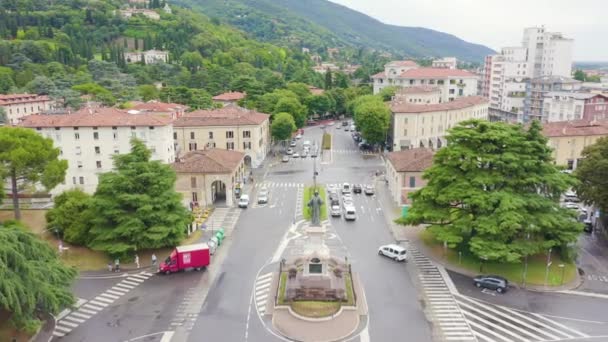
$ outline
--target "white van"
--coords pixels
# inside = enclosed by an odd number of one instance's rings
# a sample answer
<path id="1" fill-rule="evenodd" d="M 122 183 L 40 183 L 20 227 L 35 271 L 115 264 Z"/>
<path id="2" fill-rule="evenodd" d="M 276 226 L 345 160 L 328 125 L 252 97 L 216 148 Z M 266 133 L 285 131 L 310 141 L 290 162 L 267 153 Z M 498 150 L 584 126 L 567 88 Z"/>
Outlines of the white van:
<path id="1" fill-rule="evenodd" d="M 344 183 L 342 189 L 342 194 L 350 194 L 351 192 L 351 187 L 349 183 Z"/>
<path id="2" fill-rule="evenodd" d="M 390 245 L 385 245 L 380 247 L 378 251 L 378 254 L 395 260 L 396 261 L 407 261 L 407 253 L 404 247 L 398 245 L 392 244 L 388 244 Z"/>
<path id="3" fill-rule="evenodd" d="M 249 196 L 247 195 L 242 195 L 239 199 L 238 203 L 238 207 L 241 208 L 247 208 L 249 204 Z"/>
<path id="4" fill-rule="evenodd" d="M 344 216 L 345 220 L 356 220 L 356 210 L 354 206 L 348 206 L 350 207 L 346 207 L 344 211 Z"/>

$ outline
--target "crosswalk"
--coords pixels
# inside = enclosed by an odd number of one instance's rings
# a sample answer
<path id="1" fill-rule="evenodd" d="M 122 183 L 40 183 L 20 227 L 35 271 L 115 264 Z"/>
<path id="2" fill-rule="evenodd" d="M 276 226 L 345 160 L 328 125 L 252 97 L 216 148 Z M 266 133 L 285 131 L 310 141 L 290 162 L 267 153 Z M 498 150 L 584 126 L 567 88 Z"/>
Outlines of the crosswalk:
<path id="1" fill-rule="evenodd" d="M 332 149 L 332 153 L 341 154 L 352 154 L 371 155 L 378 155 L 378 153 L 375 153 L 367 151 L 363 151 L 355 149 Z"/>
<path id="2" fill-rule="evenodd" d="M 258 190 L 264 187 L 268 189 L 275 188 L 304 188 L 307 184 L 303 183 L 295 182 L 283 182 L 267 181 L 254 184 L 254 188 Z M 329 183 L 323 185 L 328 189 L 333 189 L 340 190 L 345 183 Z M 359 184 L 363 186 L 367 184 Z M 356 184 L 352 183 L 351 186 Z M 308 184 L 309 185 L 313 184 Z"/>
<path id="3" fill-rule="evenodd" d="M 255 305 L 257 310 L 260 315 L 264 315 L 266 311 L 266 307 L 269 300 L 271 285 L 273 278 L 273 273 L 269 272 L 258 276 L 256 280 L 255 287 L 255 292 L 254 299 Z"/>
<path id="4" fill-rule="evenodd" d="M 71 311 L 68 310 L 59 315 L 53 334 L 53 338 L 62 338 L 102 310 L 127 293 L 131 290 L 138 286 L 154 274 L 146 272 L 142 272 L 137 274 L 132 274 L 125 278 L 110 289 L 90 300 L 77 304 L 78 309 Z"/>
<path id="5" fill-rule="evenodd" d="M 608 282 L 608 277 L 606 276 L 599 275 L 595 274 L 588 274 L 587 276 L 587 280 L 591 281 Z"/>
<path id="6" fill-rule="evenodd" d="M 564 340 L 570 340 L 586 338 L 590 336 L 540 314 L 528 312 L 518 311 L 505 307 L 487 303 L 468 297 L 458 294 L 453 295 L 467 320 L 479 342 L 534 342 Z"/>

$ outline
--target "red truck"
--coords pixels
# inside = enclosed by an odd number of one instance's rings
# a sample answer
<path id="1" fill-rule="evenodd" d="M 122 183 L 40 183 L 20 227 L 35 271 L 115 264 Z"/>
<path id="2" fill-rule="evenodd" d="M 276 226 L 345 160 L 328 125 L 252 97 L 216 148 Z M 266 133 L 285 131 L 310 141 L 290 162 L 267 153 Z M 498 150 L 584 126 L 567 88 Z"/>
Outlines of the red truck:
<path id="1" fill-rule="evenodd" d="M 209 246 L 205 243 L 188 245 L 176 247 L 165 261 L 160 263 L 159 268 L 159 273 L 168 274 L 189 269 L 194 269 L 198 270 L 209 265 L 210 261 L 210 255 Z"/>

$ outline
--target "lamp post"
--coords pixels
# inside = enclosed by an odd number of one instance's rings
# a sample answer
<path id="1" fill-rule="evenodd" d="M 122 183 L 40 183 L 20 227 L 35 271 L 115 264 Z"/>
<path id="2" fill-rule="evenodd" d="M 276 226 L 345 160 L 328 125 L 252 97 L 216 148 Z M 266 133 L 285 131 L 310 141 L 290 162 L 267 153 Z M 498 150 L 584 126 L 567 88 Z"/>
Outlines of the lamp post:
<path id="1" fill-rule="evenodd" d="M 545 286 L 549 285 L 548 284 L 549 269 L 552 263 L 551 262 L 551 256 L 552 248 L 549 248 L 548 253 L 547 263 L 546 267 L 545 280 Z"/>

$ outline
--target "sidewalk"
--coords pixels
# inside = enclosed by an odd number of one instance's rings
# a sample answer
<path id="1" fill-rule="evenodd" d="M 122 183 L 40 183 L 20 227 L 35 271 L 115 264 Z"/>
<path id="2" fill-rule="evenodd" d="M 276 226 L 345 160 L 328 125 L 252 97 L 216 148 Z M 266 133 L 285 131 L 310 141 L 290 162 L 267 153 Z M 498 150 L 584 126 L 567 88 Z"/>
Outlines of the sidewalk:
<path id="1" fill-rule="evenodd" d="M 424 228 L 420 226 L 402 226 L 393 221 L 401 216 L 401 208 L 394 203 L 390 197 L 387 186 L 379 180 L 376 180 L 376 193 L 385 213 L 385 217 L 396 242 L 408 242 L 412 244 L 422 253 L 428 258 L 450 271 L 465 275 L 471 277 L 477 276 L 479 273 L 445 262 L 444 258 L 432 250 L 423 242 L 419 238 L 419 234 Z M 533 285 L 527 284 L 525 288 L 527 290 L 539 292 L 558 292 L 576 289 L 583 281 L 577 272 L 575 279 L 569 283 L 559 286 L 548 287 L 540 285 Z M 519 288 L 517 284 L 513 283 L 512 285 Z"/>

